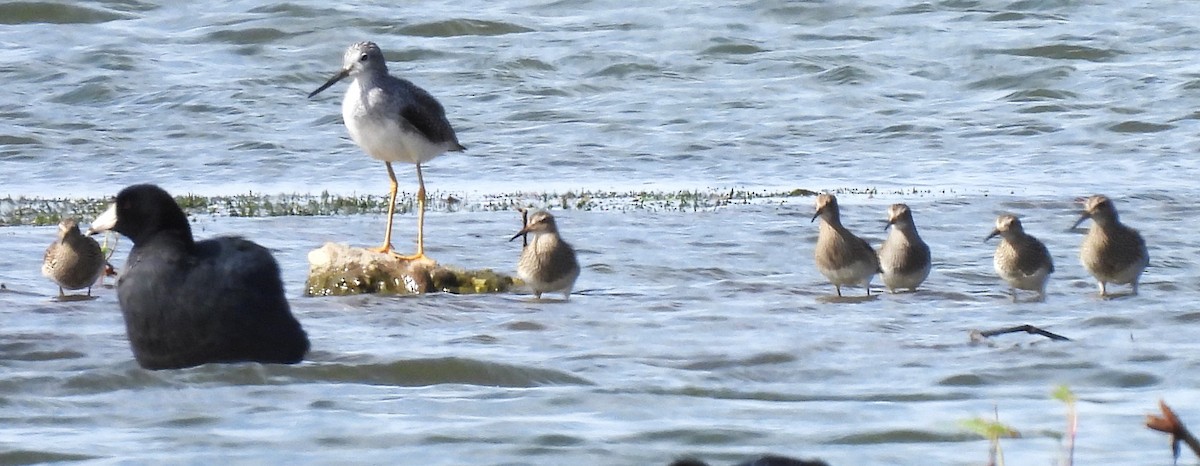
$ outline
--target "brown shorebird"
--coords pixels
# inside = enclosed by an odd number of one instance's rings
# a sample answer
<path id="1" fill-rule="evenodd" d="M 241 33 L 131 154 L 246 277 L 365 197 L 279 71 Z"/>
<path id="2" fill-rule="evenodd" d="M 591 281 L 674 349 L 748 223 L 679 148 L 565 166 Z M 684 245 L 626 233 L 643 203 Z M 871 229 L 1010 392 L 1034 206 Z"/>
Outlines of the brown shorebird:
<path id="1" fill-rule="evenodd" d="M 1107 283 L 1122 284 L 1131 284 L 1133 296 L 1138 293 L 1138 282 L 1149 261 L 1149 256 L 1145 242 L 1138 231 L 1121 223 L 1114 205 L 1110 199 L 1102 195 L 1094 195 L 1086 200 L 1083 213 L 1073 228 L 1090 218 L 1093 223 L 1083 241 L 1080 251 L 1081 263 L 1097 279 L 1101 296 L 1108 296 L 1106 287 Z"/>
<path id="2" fill-rule="evenodd" d="M 58 239 L 46 249 L 41 273 L 58 284 L 60 297 L 65 296 L 64 290 L 75 290 L 87 288 L 87 295 L 90 296 L 91 287 L 96 283 L 105 269 L 105 258 L 97 241 L 82 234 L 75 219 L 68 218 L 61 221 L 58 227 Z"/>
<path id="3" fill-rule="evenodd" d="M 994 254 L 994 268 L 998 275 L 1008 283 L 1013 302 L 1017 300 L 1017 289 L 1034 291 L 1038 292 L 1038 300 L 1044 301 L 1046 284 L 1054 268 L 1051 256 L 1046 247 L 1042 242 L 1025 232 L 1019 219 L 1013 215 L 1006 214 L 997 217 L 995 229 L 986 237 L 985 241 L 999 235 L 1002 239 Z"/>
<path id="4" fill-rule="evenodd" d="M 562 291 L 564 299 L 568 299 L 581 270 L 574 249 L 562 239 L 558 231 L 554 217 L 549 212 L 542 210 L 531 214 L 526 225 L 516 234 L 510 240 L 532 233 L 534 238 L 523 250 L 517 266 L 518 275 L 531 287 L 536 299 L 541 299 L 542 293 Z"/>
<path id="5" fill-rule="evenodd" d="M 914 291 L 927 278 L 931 268 L 931 254 L 928 246 L 919 235 L 909 207 L 904 204 L 893 204 L 888 211 L 888 224 L 892 229 L 878 252 L 882 273 L 882 280 L 890 292 L 895 293 L 897 289 L 907 289 Z"/>
<path id="6" fill-rule="evenodd" d="M 390 181 L 390 191 L 387 228 L 383 245 L 375 250 L 384 253 L 392 253 L 391 236 L 398 186 L 391 162 L 405 162 L 415 164 L 419 188 L 417 194 L 418 211 L 417 252 L 412 256 L 398 256 L 409 260 L 425 260 L 423 234 L 426 195 L 421 165 L 448 151 L 462 151 L 466 148 L 459 143 L 455 131 L 446 118 L 444 108 L 431 94 L 407 80 L 390 75 L 381 49 L 373 42 L 359 42 L 350 46 L 344 53 L 342 69 L 316 90 L 309 94 L 310 98 L 348 76 L 353 79 L 342 102 L 343 121 L 352 139 L 371 157 L 385 162 Z"/>
<path id="7" fill-rule="evenodd" d="M 854 235 L 841 224 L 839 207 L 835 196 L 828 194 L 819 194 L 815 203 L 816 211 L 811 221 L 821 218 L 817 242 L 814 253 L 817 270 L 834 285 L 838 296 L 842 296 L 839 288 L 844 285 L 855 285 L 864 287 L 868 296 L 870 295 L 870 281 L 879 270 L 879 261 L 875 251 L 866 241 Z"/>

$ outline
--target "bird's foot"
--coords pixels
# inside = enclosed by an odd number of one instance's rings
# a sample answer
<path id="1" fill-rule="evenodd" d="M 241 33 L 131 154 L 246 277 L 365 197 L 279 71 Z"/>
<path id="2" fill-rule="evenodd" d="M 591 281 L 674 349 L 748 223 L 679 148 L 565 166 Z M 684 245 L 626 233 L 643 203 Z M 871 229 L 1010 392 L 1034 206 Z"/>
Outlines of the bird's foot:
<path id="1" fill-rule="evenodd" d="M 393 257 L 402 261 L 413 262 L 422 262 L 435 263 L 437 262 L 427 256 L 422 252 L 410 255 L 402 255 L 392 251 L 390 253 Z"/>
<path id="2" fill-rule="evenodd" d="M 391 244 L 385 244 L 381 246 L 374 248 L 366 248 L 366 250 L 377 253 L 382 254 L 391 254 L 395 255 L 393 248 Z"/>

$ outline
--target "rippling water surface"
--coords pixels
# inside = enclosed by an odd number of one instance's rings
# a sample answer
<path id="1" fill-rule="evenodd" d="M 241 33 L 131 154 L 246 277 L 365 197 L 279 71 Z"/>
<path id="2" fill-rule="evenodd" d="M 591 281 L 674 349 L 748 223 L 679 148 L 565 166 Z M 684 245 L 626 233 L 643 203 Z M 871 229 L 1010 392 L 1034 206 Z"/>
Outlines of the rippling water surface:
<path id="1" fill-rule="evenodd" d="M 491 195 L 573 191 L 854 189 L 841 197 L 846 225 L 878 245 L 887 204 L 907 201 L 934 252 L 936 269 L 920 293 L 838 300 L 812 265 L 811 197 L 778 197 L 697 210 L 625 208 L 559 211 L 560 226 L 585 268 L 571 301 L 534 303 L 525 295 L 303 298 L 307 252 L 328 241 L 375 245 L 385 222 L 380 215 L 254 218 L 194 217 L 196 235 L 243 234 L 275 250 L 297 315 L 314 341 L 308 361 L 297 366 L 225 365 L 148 373 L 132 362 L 113 289 L 97 289 L 95 301 L 58 302 L 37 269 L 54 227 L 0 227 L 0 463 L 70 460 L 202 463 L 217 457 L 244 463 L 559 464 L 662 464 L 686 454 L 724 465 L 764 452 L 823 458 L 833 464 L 983 464 L 989 444 L 960 426 L 964 419 L 995 416 L 1023 435 L 1003 442 L 1009 464 L 1049 464 L 1061 458 L 1066 408 L 1048 395 L 1060 383 L 1080 395 L 1077 464 L 1169 464 L 1168 439 L 1141 426 L 1162 397 L 1187 421 L 1200 422 L 1196 298 L 1200 296 L 1197 207 L 1200 10 L 1191 2 L 948 1 L 794 2 L 764 0 L 720 3 L 561 1 L 160 4 L 136 1 L 0 3 L 0 196 L 109 197 L 126 184 L 155 181 L 178 194 L 301 193 L 384 194 L 387 173 L 349 141 L 339 119 L 343 83 L 311 100 L 305 96 L 335 72 L 347 44 L 370 38 L 385 50 L 393 73 L 409 78 L 439 97 L 468 152 L 437 158 L 424 171 L 430 189 L 465 200 Z M 1100 191 L 1115 198 L 1124 220 L 1144 231 L 1153 257 L 1139 296 L 1102 301 L 1078 261 L 1077 198 Z M 466 208 L 431 211 L 427 224 L 430 254 L 445 263 L 512 272 L 518 253 L 516 212 Z M 1001 212 L 1022 214 L 1027 230 L 1047 242 L 1058 264 L 1046 303 L 1010 303 L 990 267 L 993 244 L 982 241 Z M 972 345 L 967 332 L 1030 323 L 1073 338 L 1064 344 L 1018 334 Z M 397 220 L 397 244 L 407 244 L 414 218 Z M 403 190 L 415 190 L 412 168 L 397 165 Z"/>

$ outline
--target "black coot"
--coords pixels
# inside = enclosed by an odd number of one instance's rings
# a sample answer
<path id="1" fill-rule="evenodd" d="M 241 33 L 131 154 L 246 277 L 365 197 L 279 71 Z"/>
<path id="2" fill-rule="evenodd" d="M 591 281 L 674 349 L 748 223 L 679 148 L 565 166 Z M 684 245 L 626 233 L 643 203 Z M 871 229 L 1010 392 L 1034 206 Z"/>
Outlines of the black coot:
<path id="1" fill-rule="evenodd" d="M 127 187 L 119 193 L 114 204 L 95 221 L 89 233 L 112 230 L 130 238 L 134 244 L 117 285 L 119 299 L 133 353 L 138 363 L 146 369 L 168 369 L 189 367 L 209 363 L 255 362 L 292 364 L 301 361 L 310 346 L 306 334 L 291 312 L 285 295 L 277 262 L 265 247 L 238 237 L 221 237 L 197 242 L 193 238 L 186 215 L 166 191 L 156 186 L 144 184 Z"/>

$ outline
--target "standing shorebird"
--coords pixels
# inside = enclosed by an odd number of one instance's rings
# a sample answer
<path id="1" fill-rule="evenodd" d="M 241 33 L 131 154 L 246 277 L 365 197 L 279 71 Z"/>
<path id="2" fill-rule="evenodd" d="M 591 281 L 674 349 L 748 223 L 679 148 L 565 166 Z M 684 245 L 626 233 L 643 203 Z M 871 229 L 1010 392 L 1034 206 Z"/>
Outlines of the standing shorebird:
<path id="1" fill-rule="evenodd" d="M 1038 301 L 1044 301 L 1046 296 L 1045 289 L 1050 275 L 1054 270 L 1053 262 L 1049 251 L 1041 241 L 1025 232 L 1019 219 L 1013 215 L 1006 214 L 997 217 L 995 229 L 986 237 L 984 242 L 996 236 L 1003 238 L 994 253 L 994 268 L 998 275 L 1009 284 L 1013 303 L 1017 300 L 1017 289 L 1033 291 L 1038 292 Z"/>
<path id="2" fill-rule="evenodd" d="M 819 194 L 815 202 L 816 211 L 811 221 L 815 221 L 818 217 L 822 218 L 814 255 L 817 268 L 835 287 L 838 297 L 842 296 L 840 289 L 841 285 L 859 285 L 865 287 L 867 296 L 870 296 L 870 281 L 880 268 L 879 261 L 875 251 L 868 242 L 854 235 L 841 224 L 839 207 L 835 196 L 827 194 Z"/>
<path id="3" fill-rule="evenodd" d="M 534 235 L 533 240 L 523 248 L 517 267 L 518 275 L 531 287 L 536 299 L 541 299 L 541 294 L 549 292 L 562 291 L 564 300 L 568 299 L 581 270 L 574 249 L 559 236 L 555 219 L 549 212 L 542 210 L 532 214 L 523 228 L 512 237 L 510 241 L 530 233 Z"/>
<path id="4" fill-rule="evenodd" d="M 882 280 L 890 292 L 895 293 L 897 289 L 905 288 L 914 291 L 928 276 L 931 269 L 931 254 L 928 246 L 919 235 L 909 207 L 904 204 L 893 204 L 888 211 L 888 225 L 892 229 L 878 252 L 882 273 Z"/>
<path id="5" fill-rule="evenodd" d="M 342 103 L 343 119 L 352 140 L 371 157 L 385 162 L 390 180 L 390 191 L 387 227 L 383 245 L 376 251 L 394 254 L 391 239 L 398 185 L 391 162 L 406 162 L 415 164 L 419 187 L 417 194 L 418 216 L 417 251 L 413 256 L 399 256 L 404 259 L 425 260 L 423 237 L 424 214 L 426 203 L 426 194 L 421 165 L 448 151 L 462 151 L 466 148 L 459 143 L 454 130 L 446 118 L 444 108 L 431 94 L 407 80 L 391 76 L 380 48 L 372 42 L 360 42 L 349 46 L 344 55 L 342 69 L 319 88 L 309 94 L 311 98 L 346 77 L 353 78 Z"/>
<path id="6" fill-rule="evenodd" d="M 56 282 L 59 287 L 59 297 L 65 297 L 65 290 L 76 290 L 87 288 L 87 296 L 90 296 L 91 287 L 96 283 L 105 269 L 106 261 L 100 246 L 96 240 L 82 234 L 76 219 L 68 218 L 61 221 L 58 227 L 58 238 L 46 250 L 42 267 L 42 274 Z"/>
<path id="7" fill-rule="evenodd" d="M 1149 256 L 1145 242 L 1138 231 L 1121 223 L 1114 205 L 1110 199 L 1102 195 L 1094 195 L 1086 200 L 1082 215 L 1072 228 L 1078 227 L 1081 223 L 1090 218 L 1094 221 L 1081 246 L 1080 253 L 1081 263 L 1097 279 L 1101 297 L 1107 296 L 1106 283 L 1123 284 L 1131 284 L 1133 296 L 1138 293 L 1138 282 L 1149 261 Z"/>

